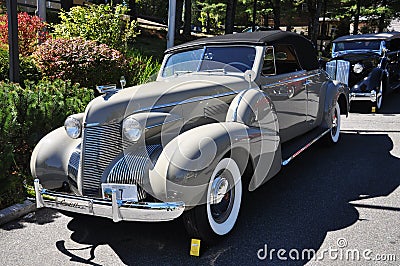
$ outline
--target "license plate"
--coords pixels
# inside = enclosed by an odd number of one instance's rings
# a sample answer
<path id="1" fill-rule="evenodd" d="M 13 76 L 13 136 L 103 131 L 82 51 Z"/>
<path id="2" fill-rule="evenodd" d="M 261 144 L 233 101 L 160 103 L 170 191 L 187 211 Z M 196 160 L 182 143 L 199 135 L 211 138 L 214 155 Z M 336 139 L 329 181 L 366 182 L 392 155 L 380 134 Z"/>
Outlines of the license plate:
<path id="1" fill-rule="evenodd" d="M 138 202 L 137 189 L 137 185 L 123 184 L 103 183 L 102 186 L 103 198 L 112 200 L 112 190 L 115 189 L 116 191 L 117 200 L 126 200 Z"/>

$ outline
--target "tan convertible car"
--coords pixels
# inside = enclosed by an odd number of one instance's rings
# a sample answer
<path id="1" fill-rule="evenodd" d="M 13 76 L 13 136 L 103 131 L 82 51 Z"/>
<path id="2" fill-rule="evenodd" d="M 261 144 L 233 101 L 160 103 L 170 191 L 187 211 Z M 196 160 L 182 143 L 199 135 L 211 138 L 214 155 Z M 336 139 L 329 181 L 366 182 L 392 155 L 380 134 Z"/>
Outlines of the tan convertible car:
<path id="1" fill-rule="evenodd" d="M 181 216 L 190 235 L 212 242 L 229 233 L 237 221 L 243 193 L 253 191 L 272 177 L 285 165 L 316 141 L 322 139 L 329 145 L 339 141 L 341 116 L 349 110 L 348 87 L 337 81 L 329 79 L 327 73 L 319 67 L 315 50 L 311 42 L 298 34 L 279 31 L 234 34 L 202 39 L 177 46 L 167 50 L 156 81 L 139 86 L 120 89 L 111 86 L 98 86 L 101 95 L 88 104 L 85 112 L 67 117 L 64 126 L 51 132 L 40 141 L 33 152 L 31 160 L 31 171 L 35 181 L 37 207 L 47 207 L 90 215 L 107 217 L 117 221 L 121 220 L 151 222 L 171 220 Z"/>

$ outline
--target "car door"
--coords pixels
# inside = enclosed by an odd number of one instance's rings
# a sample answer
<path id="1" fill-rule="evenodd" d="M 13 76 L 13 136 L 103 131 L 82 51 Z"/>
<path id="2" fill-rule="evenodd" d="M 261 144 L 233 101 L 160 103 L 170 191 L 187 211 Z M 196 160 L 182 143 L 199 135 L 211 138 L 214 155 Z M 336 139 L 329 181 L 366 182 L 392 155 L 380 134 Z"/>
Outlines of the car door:
<path id="1" fill-rule="evenodd" d="M 289 45 L 276 45 L 276 46 L 267 47 L 264 56 L 264 62 L 260 77 L 261 88 L 272 100 L 277 113 L 279 125 L 281 141 L 284 142 L 298 136 L 306 131 L 307 112 L 307 93 L 305 84 L 306 82 L 306 71 L 302 70 L 299 64 L 293 48 Z"/>
<path id="2" fill-rule="evenodd" d="M 320 69 L 315 69 L 317 70 L 307 71 L 305 85 L 306 83 L 307 99 L 307 123 L 309 127 L 314 127 L 317 121 L 319 108 L 319 104 L 322 84 L 327 80 L 325 76 Z"/>

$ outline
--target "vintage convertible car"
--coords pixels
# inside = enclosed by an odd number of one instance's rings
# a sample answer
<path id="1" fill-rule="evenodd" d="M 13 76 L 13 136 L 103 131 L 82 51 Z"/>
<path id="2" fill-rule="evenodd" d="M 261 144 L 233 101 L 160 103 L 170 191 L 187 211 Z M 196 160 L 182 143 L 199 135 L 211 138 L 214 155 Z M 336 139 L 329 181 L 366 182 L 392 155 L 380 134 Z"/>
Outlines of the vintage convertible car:
<path id="1" fill-rule="evenodd" d="M 332 52 L 332 59 L 326 64 L 326 70 L 330 76 L 348 85 L 351 89 L 350 100 L 365 101 L 372 103 L 375 108 L 379 110 L 382 106 L 383 97 L 385 93 L 400 86 L 400 32 L 387 33 L 356 35 L 352 35 L 340 37 L 333 41 Z"/>
<path id="2" fill-rule="evenodd" d="M 271 178 L 285 165 L 320 138 L 329 143 L 335 143 L 339 141 L 341 114 L 346 114 L 349 108 L 348 87 L 337 81 L 330 80 L 324 69 L 319 69 L 315 48 L 308 40 L 298 34 L 280 31 L 260 32 L 235 34 L 203 39 L 177 46 L 167 50 L 156 81 L 139 86 L 122 89 L 103 87 L 98 88 L 102 94 L 91 102 L 84 113 L 73 115 L 67 118 L 64 125 L 45 136 L 34 149 L 31 160 L 31 171 L 35 181 L 37 207 L 47 207 L 79 213 L 111 218 L 115 221 L 167 221 L 182 216 L 189 234 L 211 242 L 230 232 L 238 217 L 243 192 L 254 190 Z"/>

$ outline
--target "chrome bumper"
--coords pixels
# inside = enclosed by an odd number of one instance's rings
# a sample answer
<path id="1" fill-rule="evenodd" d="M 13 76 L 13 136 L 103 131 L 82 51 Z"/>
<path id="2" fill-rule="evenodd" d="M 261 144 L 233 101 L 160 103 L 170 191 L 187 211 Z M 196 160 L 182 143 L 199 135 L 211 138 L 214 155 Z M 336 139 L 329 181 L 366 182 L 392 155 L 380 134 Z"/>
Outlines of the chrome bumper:
<path id="1" fill-rule="evenodd" d="M 357 92 L 351 92 L 350 95 L 350 101 L 356 100 L 359 101 L 359 100 L 366 101 L 376 102 L 377 94 L 375 90 L 373 90 L 370 92 L 363 93 Z"/>
<path id="2" fill-rule="evenodd" d="M 112 200 L 100 199 L 95 199 L 82 196 L 78 196 L 61 193 L 52 192 L 42 188 L 38 179 L 35 179 L 34 184 L 36 196 L 36 202 L 37 208 L 47 207 L 57 209 L 73 212 L 109 218 L 116 222 L 124 220 L 129 221 L 137 221 L 150 222 L 167 221 L 172 220 L 178 217 L 183 213 L 185 206 L 183 202 L 167 202 L 163 203 L 141 202 L 134 202 L 117 200 L 116 191 L 112 191 Z"/>

